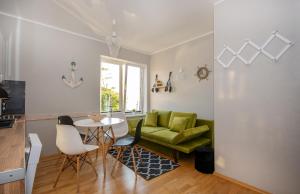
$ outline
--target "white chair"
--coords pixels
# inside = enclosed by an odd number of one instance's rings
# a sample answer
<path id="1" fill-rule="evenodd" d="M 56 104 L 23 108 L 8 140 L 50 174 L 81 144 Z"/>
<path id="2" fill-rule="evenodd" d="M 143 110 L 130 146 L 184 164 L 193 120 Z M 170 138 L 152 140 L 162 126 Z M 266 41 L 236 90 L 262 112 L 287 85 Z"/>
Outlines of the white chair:
<path id="1" fill-rule="evenodd" d="M 82 140 L 78 131 L 74 126 L 68 125 L 56 125 L 57 130 L 56 145 L 60 151 L 64 156 L 63 162 L 61 166 L 55 182 L 53 187 L 55 188 L 60 177 L 62 173 L 67 167 L 72 166 L 75 171 L 76 171 L 77 175 L 77 192 L 79 192 L 79 179 L 80 163 L 86 162 L 87 163 L 91 166 L 96 175 L 97 176 L 98 176 L 97 172 L 89 155 L 88 156 L 89 152 L 93 151 L 99 148 L 97 147 L 99 146 L 93 145 L 83 144 Z M 76 166 L 73 165 L 76 164 Z"/>
<path id="2" fill-rule="evenodd" d="M 33 185 L 35 177 L 37 165 L 39 161 L 42 145 L 39 138 L 37 134 L 30 133 L 28 136 L 30 147 L 26 148 L 25 150 L 27 162 L 26 172 L 25 179 L 25 192 L 26 194 L 30 194 L 32 193 Z"/>
<path id="3" fill-rule="evenodd" d="M 112 117 L 117 118 L 123 119 L 125 121 L 121 123 L 113 126 L 113 130 L 114 136 L 116 139 L 123 137 L 127 135 L 129 130 L 127 120 L 124 112 L 114 112 L 113 114 L 112 112 Z M 111 137 L 112 137 L 112 134 L 110 130 L 106 133 Z"/>

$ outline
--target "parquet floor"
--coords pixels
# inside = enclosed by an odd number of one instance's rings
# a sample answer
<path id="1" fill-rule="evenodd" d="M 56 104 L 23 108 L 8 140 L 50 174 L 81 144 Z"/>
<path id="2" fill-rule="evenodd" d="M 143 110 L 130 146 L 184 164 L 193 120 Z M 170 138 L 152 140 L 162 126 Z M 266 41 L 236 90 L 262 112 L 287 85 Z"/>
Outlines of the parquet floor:
<path id="1" fill-rule="evenodd" d="M 101 154 L 96 163 L 97 169 L 99 175 L 98 180 L 89 165 L 84 165 L 80 173 L 80 193 L 85 194 L 94 194 L 98 193 L 105 194 L 254 194 L 255 192 L 241 186 L 228 181 L 213 175 L 208 175 L 200 173 L 194 169 L 193 157 L 179 160 L 181 166 L 174 170 L 148 181 L 139 176 L 135 179 L 134 172 L 119 162 L 118 162 L 112 175 L 111 172 L 112 164 L 115 160 L 112 156 L 108 155 L 107 160 L 107 173 L 105 178 L 103 174 Z M 34 187 L 33 194 L 69 194 L 76 193 L 76 173 L 70 168 L 64 171 L 55 189 L 52 188 L 54 182 L 59 168 L 59 164 L 57 164 L 58 154 L 57 156 L 53 156 L 42 158 L 38 166 Z"/>

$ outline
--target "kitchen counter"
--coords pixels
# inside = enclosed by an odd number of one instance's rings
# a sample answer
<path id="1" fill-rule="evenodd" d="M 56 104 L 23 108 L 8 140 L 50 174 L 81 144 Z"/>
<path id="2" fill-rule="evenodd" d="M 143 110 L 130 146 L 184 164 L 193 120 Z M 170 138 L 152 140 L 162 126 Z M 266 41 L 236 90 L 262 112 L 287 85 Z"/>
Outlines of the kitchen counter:
<path id="1" fill-rule="evenodd" d="M 25 117 L 16 120 L 12 128 L 6 128 L 0 129 L 0 172 L 10 171 L 16 169 L 25 169 Z M 21 180 L 3 184 L 0 185 L 0 194 L 24 194 L 24 179 Z"/>

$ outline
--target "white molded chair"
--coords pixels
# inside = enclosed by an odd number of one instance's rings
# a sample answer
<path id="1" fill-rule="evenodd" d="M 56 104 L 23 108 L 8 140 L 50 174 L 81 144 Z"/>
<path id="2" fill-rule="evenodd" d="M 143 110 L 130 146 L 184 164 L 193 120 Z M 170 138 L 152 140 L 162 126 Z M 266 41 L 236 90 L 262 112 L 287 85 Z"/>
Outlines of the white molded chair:
<path id="1" fill-rule="evenodd" d="M 98 149 L 98 146 L 94 145 L 83 144 L 82 140 L 78 131 L 74 126 L 68 125 L 58 125 L 60 124 L 56 125 L 57 130 L 56 145 L 60 151 L 64 156 L 63 162 L 61 166 L 55 182 L 53 187 L 57 187 L 56 186 L 61 174 L 67 167 L 72 166 L 75 171 L 76 171 L 77 175 L 77 192 L 79 192 L 79 179 L 80 163 L 82 162 L 86 162 L 92 167 L 94 172 L 95 172 L 96 176 L 98 176 L 97 172 L 88 153 L 97 149 Z M 76 167 L 73 165 L 76 164 Z"/>
<path id="2" fill-rule="evenodd" d="M 30 194 L 32 193 L 33 185 L 35 177 L 37 165 L 39 161 L 40 157 L 41 149 L 42 149 L 42 145 L 39 138 L 37 134 L 30 133 L 28 136 L 30 147 L 26 148 L 25 151 L 27 157 L 28 155 L 27 162 L 26 172 L 25 179 L 25 192 L 26 194 Z"/>
<path id="3" fill-rule="evenodd" d="M 112 112 L 112 117 L 117 118 L 123 119 L 125 121 L 121 123 L 113 126 L 113 130 L 114 136 L 117 140 L 118 139 L 127 135 L 129 130 L 128 127 L 128 125 L 126 117 L 124 112 L 114 112 L 113 114 Z M 111 131 L 108 131 L 107 133 L 111 138 L 112 136 Z"/>

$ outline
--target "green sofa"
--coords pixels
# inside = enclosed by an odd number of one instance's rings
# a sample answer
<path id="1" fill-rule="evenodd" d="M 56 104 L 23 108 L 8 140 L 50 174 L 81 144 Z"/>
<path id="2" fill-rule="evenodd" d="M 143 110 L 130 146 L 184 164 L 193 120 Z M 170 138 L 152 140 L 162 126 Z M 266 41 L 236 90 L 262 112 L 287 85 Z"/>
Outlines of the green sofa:
<path id="1" fill-rule="evenodd" d="M 197 119 L 197 115 L 194 113 L 174 112 L 170 111 L 154 110 L 152 112 L 158 112 L 157 126 L 142 126 L 142 136 L 143 144 L 159 147 L 159 150 L 164 147 L 172 151 L 173 156 L 176 163 L 180 152 L 187 154 L 193 152 L 196 148 L 209 145 L 213 147 L 213 132 L 214 124 L 212 120 Z M 188 122 L 185 130 L 182 130 L 178 132 L 170 129 L 175 117 L 183 117 L 188 118 Z M 133 136 L 135 132 L 136 123 L 142 118 L 128 118 L 129 132 Z"/>

